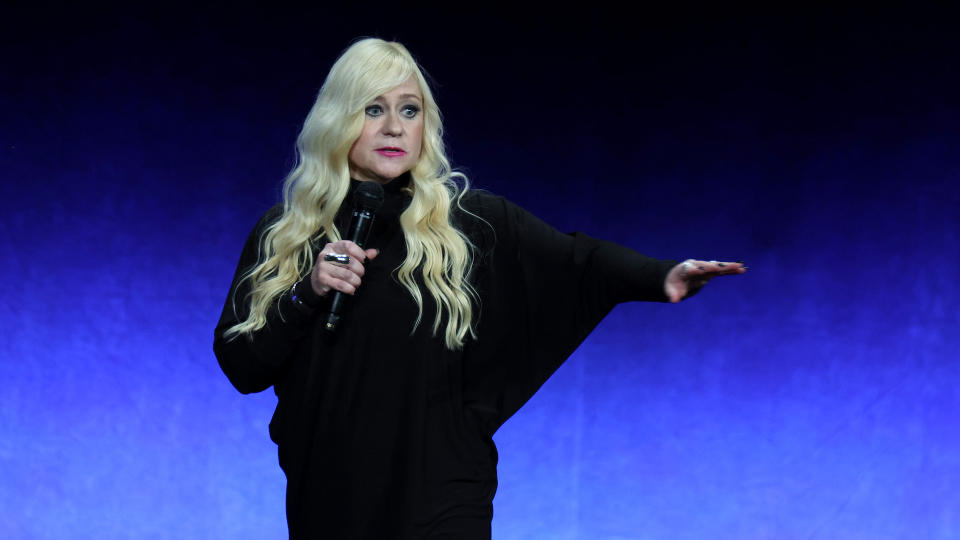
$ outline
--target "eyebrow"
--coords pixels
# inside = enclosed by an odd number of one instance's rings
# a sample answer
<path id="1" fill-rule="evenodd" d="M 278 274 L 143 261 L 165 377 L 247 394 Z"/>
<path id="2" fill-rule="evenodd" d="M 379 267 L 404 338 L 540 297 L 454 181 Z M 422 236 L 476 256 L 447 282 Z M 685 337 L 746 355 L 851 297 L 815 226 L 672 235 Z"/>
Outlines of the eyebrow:
<path id="1" fill-rule="evenodd" d="M 422 102 L 422 98 L 418 94 L 406 93 L 408 94 L 403 94 L 398 97 L 401 99 L 412 98 Z M 375 100 L 384 100 L 384 95 L 380 95 L 375 98 Z"/>

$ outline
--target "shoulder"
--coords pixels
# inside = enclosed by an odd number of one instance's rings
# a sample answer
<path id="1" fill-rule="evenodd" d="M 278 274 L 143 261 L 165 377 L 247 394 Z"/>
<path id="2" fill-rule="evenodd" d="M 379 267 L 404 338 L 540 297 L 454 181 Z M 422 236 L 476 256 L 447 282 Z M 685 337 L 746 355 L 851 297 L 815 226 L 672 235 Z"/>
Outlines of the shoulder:
<path id="1" fill-rule="evenodd" d="M 283 204 L 276 204 L 267 210 L 260 216 L 248 235 L 245 247 L 245 252 L 256 252 L 263 240 L 264 235 L 269 226 L 276 222 L 283 215 L 284 209 Z"/>
<path id="2" fill-rule="evenodd" d="M 505 199 L 502 197 L 485 190 L 479 189 L 470 189 L 462 193 L 458 200 L 459 206 L 473 213 L 488 213 L 495 210 L 497 206 L 501 205 Z"/>
<path id="3" fill-rule="evenodd" d="M 528 210 L 504 197 L 482 190 L 469 190 L 462 196 L 461 207 L 474 216 L 481 218 L 495 228 L 500 233 L 518 234 L 531 227 L 535 228 L 547 225 L 542 220 Z"/>
<path id="4" fill-rule="evenodd" d="M 494 227 L 499 231 L 519 231 L 531 226 L 538 227 L 545 224 L 534 214 L 508 199 L 485 190 L 471 189 L 464 193 L 458 204 L 454 203 L 453 214 L 465 214 L 469 217 L 480 218 Z M 469 224 L 469 218 L 465 221 Z"/>
<path id="5" fill-rule="evenodd" d="M 284 205 L 281 203 L 277 203 L 262 214 L 257 223 L 257 229 L 263 229 L 280 219 L 284 212 Z"/>
<path id="6" fill-rule="evenodd" d="M 472 189 L 464 193 L 459 202 L 457 210 L 462 214 L 464 210 L 469 214 L 482 219 L 499 229 L 504 227 L 508 227 L 517 220 L 519 214 L 524 213 L 524 210 L 506 198 L 484 190 Z"/>
<path id="7" fill-rule="evenodd" d="M 453 212 L 456 226 L 474 242 L 481 249 L 496 246 L 500 252 L 513 252 L 526 242 L 538 242 L 559 233 L 547 224 L 523 208 L 504 197 L 482 190 L 468 190 L 463 196 Z"/>
<path id="8" fill-rule="evenodd" d="M 501 244 L 511 236 L 514 210 L 514 205 L 505 198 L 484 190 L 470 189 L 453 201 L 452 216 L 455 225 L 474 242 L 481 246 L 493 243 Z"/>
<path id="9" fill-rule="evenodd" d="M 284 212 L 284 207 L 282 203 L 278 203 L 267 210 L 259 217 L 250 234 L 251 239 L 261 237 L 268 227 L 280 219 Z"/>

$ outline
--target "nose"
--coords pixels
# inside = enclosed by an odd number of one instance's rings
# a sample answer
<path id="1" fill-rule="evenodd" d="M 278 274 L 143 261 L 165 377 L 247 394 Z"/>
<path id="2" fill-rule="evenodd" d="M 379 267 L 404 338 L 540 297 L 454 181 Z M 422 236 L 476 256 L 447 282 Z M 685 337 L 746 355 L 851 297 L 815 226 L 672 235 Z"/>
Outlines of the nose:
<path id="1" fill-rule="evenodd" d="M 399 136 L 402 134 L 402 125 L 399 116 L 392 112 L 385 115 L 383 130 L 386 135 Z"/>

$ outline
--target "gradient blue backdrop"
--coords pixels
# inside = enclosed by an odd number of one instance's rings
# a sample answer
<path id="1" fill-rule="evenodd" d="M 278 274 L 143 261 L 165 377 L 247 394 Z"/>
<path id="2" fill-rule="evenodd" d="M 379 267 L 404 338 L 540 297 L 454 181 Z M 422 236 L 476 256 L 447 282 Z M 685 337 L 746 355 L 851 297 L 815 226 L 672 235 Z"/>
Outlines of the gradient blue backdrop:
<path id="1" fill-rule="evenodd" d="M 293 161 L 293 141 L 329 66 L 354 37 L 372 35 L 405 42 L 433 77 L 446 123 L 449 154 L 475 185 L 505 195 L 562 230 L 581 230 L 663 258 L 744 259 L 752 269 L 746 276 L 716 280 L 696 298 L 680 305 L 621 305 L 496 438 L 501 457 L 494 523 L 496 539 L 960 538 L 960 392 L 958 388 L 958 211 L 960 207 L 960 68 L 955 27 L 944 13 L 892 13 L 882 18 L 834 12 L 791 18 L 587 13 L 504 19 L 484 12 L 451 19 L 398 7 L 343 13 L 238 7 L 134 14 L 59 7 L 3 16 L 0 220 L 0 535 L 4 538 L 285 538 L 284 480 L 266 429 L 275 401 L 272 393 L 241 397 L 221 374 L 211 350 L 212 334 L 245 236 L 260 214 L 278 200 L 280 183 Z"/>

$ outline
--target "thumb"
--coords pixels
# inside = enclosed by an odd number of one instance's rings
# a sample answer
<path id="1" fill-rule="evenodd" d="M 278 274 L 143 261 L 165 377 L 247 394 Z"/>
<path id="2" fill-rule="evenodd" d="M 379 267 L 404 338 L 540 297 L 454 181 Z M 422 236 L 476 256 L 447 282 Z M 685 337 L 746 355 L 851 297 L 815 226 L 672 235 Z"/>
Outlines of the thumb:
<path id="1" fill-rule="evenodd" d="M 676 303 L 680 302 L 683 298 L 683 293 L 681 292 L 679 284 L 672 282 L 669 279 L 664 285 L 664 291 L 666 295 L 668 300 L 672 303 Z"/>
<path id="2" fill-rule="evenodd" d="M 682 295 L 675 289 L 668 294 L 669 300 L 672 303 L 678 303 L 682 300 Z"/>
<path id="3" fill-rule="evenodd" d="M 371 260 L 377 257 L 379 253 L 379 250 L 372 248 L 365 250 L 365 255 L 366 253 L 367 260 Z"/>

